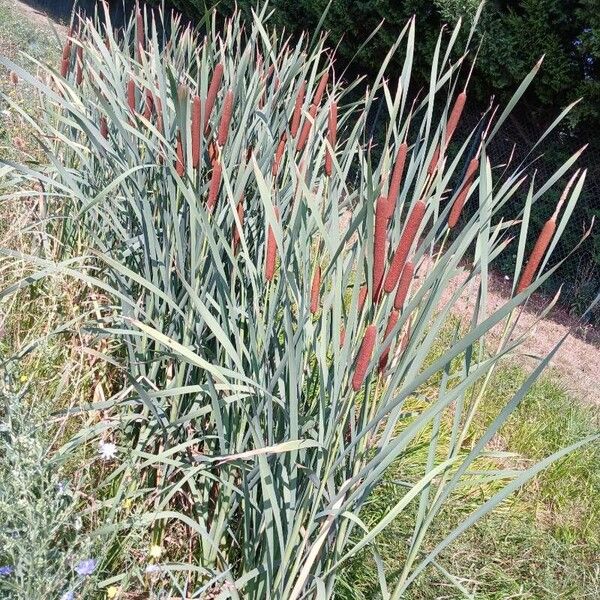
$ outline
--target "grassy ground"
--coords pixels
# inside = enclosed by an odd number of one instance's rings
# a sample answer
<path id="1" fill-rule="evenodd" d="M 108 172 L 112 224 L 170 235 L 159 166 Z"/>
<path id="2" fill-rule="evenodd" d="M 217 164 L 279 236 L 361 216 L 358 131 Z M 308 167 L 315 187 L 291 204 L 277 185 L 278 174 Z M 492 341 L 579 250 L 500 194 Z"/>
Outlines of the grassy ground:
<path id="1" fill-rule="evenodd" d="M 512 598 L 542 599 L 557 598 L 575 600 L 600 597 L 600 455 L 600 449 L 587 447 L 555 465 L 491 515 L 470 530 L 443 555 L 439 565 L 450 573 L 460 576 L 460 583 L 478 599 L 489 600 Z M 599 428 L 598 415 L 562 391 L 557 373 L 543 377 L 528 395 L 514 416 L 494 442 L 496 449 L 513 451 L 519 454 L 514 464 L 524 464 L 547 455 Z M 38 287 L 39 296 L 21 304 L 3 308 L 9 315 L 2 344 L 5 352 L 20 346 L 43 330 L 43 324 L 75 308 L 66 305 L 74 296 L 64 289 L 61 303 L 57 299 L 57 288 L 46 290 Z M 38 58 L 53 60 L 58 54 L 58 45 L 51 31 L 27 23 L 6 0 L 0 0 L 0 53 L 14 57 L 22 50 Z M 38 388 L 49 390 L 60 381 L 59 367 L 70 362 L 84 377 L 85 365 L 72 361 L 71 349 L 57 343 L 29 361 L 20 378 L 38 382 Z M 517 366 L 508 363 L 498 370 L 485 396 L 479 421 L 474 424 L 474 433 L 482 427 L 521 383 L 526 374 Z M 339 597 L 350 600 L 372 598 L 376 587 L 376 571 L 367 554 L 350 565 L 345 574 L 346 587 L 339 590 Z M 21 158 L 30 146 L 24 124 L 13 114 L 3 114 L 0 123 L 0 151 L 4 157 Z M 398 569 L 402 563 L 406 539 L 411 535 L 408 514 L 382 536 L 378 548 L 389 569 Z M 411 600 L 463 597 L 451 585 L 440 569 L 429 569 L 407 596 Z M 492 489 L 483 488 L 477 492 L 462 496 L 445 511 L 431 533 L 431 545 L 475 507 Z M 405 461 L 402 472 L 392 470 L 385 485 L 376 494 L 364 518 L 367 523 L 377 521 L 402 492 L 396 482 L 407 477 Z M 8 73 L 2 72 L 0 85 L 18 102 L 28 101 L 26 92 L 8 81 Z M 82 379 L 75 389 L 77 393 L 90 393 L 90 382 Z M 417 454 L 426 450 L 415 448 L 415 465 L 423 461 Z M 24 141 L 24 150 L 15 145 L 15 137 Z M 9 220 L 4 212 L 4 222 L 0 226 L 4 232 Z M 39 427 L 32 432 L 44 432 Z"/>

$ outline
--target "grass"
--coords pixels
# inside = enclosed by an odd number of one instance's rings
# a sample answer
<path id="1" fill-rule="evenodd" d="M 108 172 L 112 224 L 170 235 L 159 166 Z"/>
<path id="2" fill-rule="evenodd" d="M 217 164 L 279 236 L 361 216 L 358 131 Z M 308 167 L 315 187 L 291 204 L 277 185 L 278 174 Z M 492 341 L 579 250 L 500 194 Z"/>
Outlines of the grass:
<path id="1" fill-rule="evenodd" d="M 596 558 L 600 553 L 600 450 L 587 447 L 550 468 L 495 512 L 470 529 L 442 557 L 437 570 L 429 569 L 407 596 L 408 600 L 427 600 L 462 597 L 450 586 L 446 573 L 461 573 L 460 583 L 480 599 L 529 598 L 533 599 L 566 598 L 574 600 L 599 597 L 600 591 L 600 569 Z M 547 374 L 536 384 L 494 442 L 494 450 L 511 450 L 520 456 L 505 459 L 520 464 L 539 459 L 599 428 L 598 417 L 593 409 L 582 405 L 561 388 L 556 374 Z M 57 288 L 49 290 L 41 286 L 28 302 L 15 303 L 8 309 L 7 334 L 3 342 L 5 352 L 16 349 L 44 331 L 44 326 L 55 312 L 73 311 L 73 306 L 59 306 Z M 0 52 L 14 55 L 20 49 L 42 59 L 57 48 L 52 36 L 25 22 L 5 0 L 0 0 Z M 29 358 L 22 370 L 22 375 L 42 389 L 57 391 L 63 366 L 74 359 L 65 339 L 56 339 L 51 346 Z M 506 364 L 498 369 L 488 389 L 474 427 L 476 434 L 525 378 L 525 371 L 513 364 Z M 368 555 L 363 555 L 351 564 L 345 575 L 345 586 L 339 590 L 339 598 L 371 598 L 376 586 L 376 571 Z M 378 543 L 378 549 L 385 563 L 392 568 L 401 566 L 406 539 L 411 535 L 408 514 L 383 534 Z M 392 469 L 364 515 L 366 522 L 379 520 L 399 494 L 400 482 L 410 476 L 403 459 L 403 472 Z M 460 502 L 452 502 L 432 532 L 429 547 L 489 494 L 494 484 L 482 487 L 479 495 L 460 495 Z M 14 135 L 24 139 L 26 149 L 31 147 L 21 123 L 0 124 L 0 147 L 9 153 L 21 151 L 14 148 Z M 64 402 L 76 404 L 90 394 L 90 382 L 85 373 L 85 365 L 76 361 L 72 364 L 80 383 L 72 387 L 73 396 Z M 427 452 L 426 440 L 420 440 L 412 447 L 415 468 L 423 462 L 423 454 Z M 39 445 L 45 447 L 47 434 L 38 426 L 28 432 L 28 436 L 40 435 Z M 73 290 L 63 288 L 60 297 L 73 301 Z M 16 101 L 25 101 L 25 91 L 15 90 Z M 442 435 L 447 434 L 447 423 L 442 428 Z M 486 468 L 494 468 L 488 460 Z M 1 85 L 8 85 L 4 76 Z M 2 287 L 7 283 L 3 274 Z"/>
<path id="2" fill-rule="evenodd" d="M 496 511 L 472 527 L 441 557 L 440 566 L 450 574 L 460 574 L 459 582 L 479 600 L 496 600 L 511 598 L 543 600 L 552 598 L 571 599 L 597 598 L 600 593 L 600 566 L 597 558 L 600 554 L 600 449 L 595 445 L 574 453 L 549 468 Z M 598 410 L 584 405 L 561 387 L 558 374 L 549 371 L 535 385 L 494 442 L 494 450 L 509 450 L 519 455 L 514 462 L 519 465 L 537 460 L 599 429 Z M 497 370 L 486 393 L 474 427 L 474 434 L 493 417 L 526 377 L 526 372 L 514 363 L 507 363 Z M 375 563 L 364 553 L 348 570 L 339 598 L 369 599 L 377 588 Z M 409 535 L 411 519 L 407 517 L 383 533 L 377 548 L 388 568 L 400 568 Z M 429 600 L 464 597 L 453 588 L 441 570 L 431 569 L 418 581 L 407 596 L 407 600 Z M 463 496 L 446 511 L 431 533 L 431 545 L 481 502 L 481 497 Z M 392 470 L 388 476 L 388 483 L 380 488 L 365 515 L 366 522 L 379 520 L 387 511 L 397 493 L 397 482 L 408 474 Z M 427 450 L 426 445 L 413 447 L 415 465 L 423 464 Z M 481 486 L 481 496 L 488 497 L 491 490 Z"/>

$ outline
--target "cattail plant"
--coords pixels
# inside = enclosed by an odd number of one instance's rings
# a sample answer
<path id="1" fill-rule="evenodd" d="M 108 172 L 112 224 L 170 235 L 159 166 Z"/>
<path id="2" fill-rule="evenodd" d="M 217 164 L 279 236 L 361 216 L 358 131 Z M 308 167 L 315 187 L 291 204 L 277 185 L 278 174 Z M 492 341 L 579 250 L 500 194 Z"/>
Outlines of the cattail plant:
<path id="1" fill-rule="evenodd" d="M 399 314 L 398 310 L 395 309 L 391 311 L 388 319 L 384 335 L 384 340 L 386 340 L 391 333 L 398 322 Z M 378 367 L 381 372 L 384 371 L 388 363 L 389 353 L 392 342 L 390 341 L 388 344 L 384 345 L 384 349 L 381 355 L 378 363 Z"/>
<path id="2" fill-rule="evenodd" d="M 232 596 L 247 600 L 335 598 L 352 559 L 362 560 L 397 515 L 409 528 L 392 570 L 381 560 L 371 596 L 403 599 L 465 528 L 487 513 L 542 467 L 526 464 L 523 471 L 494 464 L 494 480 L 480 506 L 448 531 L 433 530 L 448 504 L 469 496 L 469 511 L 481 496 L 481 456 L 534 382 L 533 376 L 493 414 L 477 409 L 495 365 L 513 352 L 519 342 L 508 335 L 492 346 L 484 345 L 490 328 L 509 323 L 525 294 L 516 294 L 499 307 L 488 302 L 485 278 L 519 229 L 521 259 L 531 212 L 577 159 L 576 155 L 529 196 L 524 208 L 514 201 L 528 166 L 498 165 L 491 142 L 510 111 L 500 111 L 489 136 L 483 136 L 478 157 L 485 169 L 468 181 L 471 194 L 484 187 L 486 202 L 474 203 L 471 218 L 449 236 L 444 189 L 468 159 L 466 145 L 457 149 L 451 162 L 443 160 L 465 100 L 448 100 L 475 49 L 459 45 L 478 36 L 441 35 L 437 62 L 419 96 L 410 83 L 417 23 L 407 23 L 372 86 L 357 95 L 358 83 L 330 77 L 334 62 L 322 37 L 292 46 L 266 23 L 260 9 L 244 27 L 238 12 L 232 19 L 207 21 L 198 32 L 171 14 L 133 12 L 123 35 L 85 18 L 77 39 L 90 76 L 85 86 L 69 79 L 69 64 L 57 95 L 53 77 L 29 77 L 46 115 L 36 120 L 46 156 L 9 171 L 19 195 L 45 195 L 47 239 L 56 240 L 56 254 L 9 255 L 24 276 L 2 296 L 55 273 L 81 287 L 78 297 L 103 296 L 92 311 L 80 310 L 77 324 L 88 333 L 77 344 L 92 344 L 89 355 L 109 357 L 111 390 L 98 404 L 85 397 L 62 429 L 66 437 L 55 445 L 61 462 L 78 466 L 93 442 L 115 440 L 116 460 L 86 470 L 98 479 L 90 493 L 95 518 L 84 517 L 85 527 L 112 552 L 102 567 L 102 581 L 118 581 L 124 595 L 160 594 L 165 597 Z M 541 235 L 515 288 L 531 286 L 562 229 L 557 210 Z M 390 464 L 409 474 L 380 517 L 365 519 L 364 511 L 389 475 Z M 131 565 L 147 554 L 147 540 L 163 544 L 157 579 L 130 577 Z M 477 294 L 486 315 L 468 314 L 458 329 L 448 322 L 464 294 Z M 382 135 L 372 143 L 368 116 L 380 98 Z M 389 89 L 391 56 L 402 61 L 396 94 Z M 561 218 L 570 216 L 584 181 L 580 175 Z M 131 128 L 134 109 L 154 126 Z M 436 180 L 426 172 L 437 142 Z M 285 244 L 278 250 L 274 222 L 281 223 Z M 134 107 L 125 88 L 131 80 L 138 89 Z M 370 364 L 385 372 L 368 386 Z M 420 265 L 419 285 L 408 294 L 416 265 Z M 455 279 L 459 263 L 469 270 L 467 278 Z M 21 72 L 12 61 L 0 58 L 7 71 Z M 523 85 L 509 102 L 514 106 L 527 88 Z M 508 207 L 514 207 L 514 219 L 499 218 Z M 457 292 L 442 301 L 440 291 L 450 287 Z M 70 321 L 58 328 L 63 336 L 74 327 Z M 561 451 L 544 460 L 545 466 L 566 453 Z M 387 243 L 394 252 L 387 273 Z M 70 45 L 62 52 L 69 63 L 73 59 Z M 268 110 L 256 110 L 260 93 Z M 182 98 L 176 82 L 189 86 Z M 430 443 L 423 454 L 412 449 Z"/>
<path id="3" fill-rule="evenodd" d="M 135 81 L 130 78 L 127 84 L 127 100 L 130 112 L 135 115 L 136 109 L 136 88 Z"/>
<path id="4" fill-rule="evenodd" d="M 354 371 L 351 384 L 354 391 L 358 391 L 362 386 L 367 373 L 367 369 L 371 360 L 377 332 L 377 326 L 371 323 L 365 330 L 358 354 L 355 361 Z"/>
<path id="5" fill-rule="evenodd" d="M 271 225 L 268 226 L 265 259 L 265 279 L 270 282 L 274 276 L 276 263 L 277 253 L 275 234 Z M 273 206 L 276 219 L 279 220 L 280 216 L 280 212 L 278 206 Z"/>
<path id="6" fill-rule="evenodd" d="M 380 296 L 385 270 L 387 242 L 388 208 L 388 199 L 384 197 L 380 197 L 377 202 L 375 214 L 375 225 L 373 249 L 373 286 L 372 293 L 373 301 L 376 302 Z"/>
<path id="7" fill-rule="evenodd" d="M 76 77 L 75 81 L 77 86 L 81 85 L 83 81 L 83 46 L 78 44 L 76 52 Z"/>
<path id="8" fill-rule="evenodd" d="M 306 82 L 304 79 L 301 84 L 297 94 L 293 113 L 290 125 L 290 134 L 292 138 L 296 137 L 299 127 L 301 119 L 302 111 L 306 89 Z"/>
<path id="9" fill-rule="evenodd" d="M 218 144 L 223 147 L 227 139 L 231 119 L 233 110 L 233 92 L 231 89 L 227 91 L 225 98 L 220 122 L 218 132 Z"/>
<path id="10" fill-rule="evenodd" d="M 444 145 L 447 148 L 450 143 L 461 117 L 467 98 L 466 91 L 463 90 L 457 97 L 446 125 L 446 131 Z M 428 168 L 428 174 L 433 174 L 437 168 L 441 152 L 441 147 L 439 143 L 436 147 Z"/>
<path id="11" fill-rule="evenodd" d="M 408 217 L 403 231 L 397 246 L 387 275 L 384 284 L 385 293 L 389 293 L 396 287 L 407 258 L 422 222 L 427 208 L 425 203 L 420 199 L 414 205 Z"/>

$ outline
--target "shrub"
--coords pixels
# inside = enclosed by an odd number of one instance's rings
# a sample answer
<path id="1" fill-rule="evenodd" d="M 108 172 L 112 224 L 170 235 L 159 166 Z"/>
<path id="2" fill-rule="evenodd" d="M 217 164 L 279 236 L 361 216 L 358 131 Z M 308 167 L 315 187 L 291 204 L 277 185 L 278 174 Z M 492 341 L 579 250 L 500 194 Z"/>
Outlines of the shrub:
<path id="1" fill-rule="evenodd" d="M 380 573 L 382 595 L 397 599 L 458 535 L 536 473 L 569 450 L 562 450 L 523 471 L 496 471 L 489 477 L 481 467 L 489 443 L 551 358 L 546 357 L 476 439 L 470 426 L 494 367 L 519 347 L 510 330 L 518 307 L 554 272 L 547 263 L 582 189 L 586 173 L 576 172 L 556 223 L 556 231 L 529 286 L 495 311 L 487 307 L 487 277 L 490 266 L 517 236 L 516 286 L 522 271 L 531 208 L 578 159 L 578 152 L 542 185 L 533 177 L 526 192 L 527 163 L 512 171 L 494 166 L 486 148 L 539 69 L 539 62 L 478 143 L 479 168 L 465 197 L 448 183 L 472 158 L 467 151 L 476 132 L 450 157 L 446 150 L 459 110 L 452 110 L 468 76 L 470 54 L 450 63 L 454 35 L 446 48 L 439 39 L 428 91 L 414 95 L 410 87 L 416 23 L 409 21 L 383 62 L 376 80 L 360 102 L 350 98 L 355 84 L 344 82 L 321 38 L 295 45 L 267 31 L 263 10 L 246 32 L 235 15 L 219 32 L 214 20 L 201 32 L 181 27 L 178 17 L 137 13 L 122 32 L 98 21 L 80 20 L 73 29 L 65 78 L 59 74 L 61 66 L 46 69 L 46 83 L 6 59 L 1 62 L 38 89 L 45 104 L 45 120 L 35 124 L 49 163 L 45 166 L 9 165 L 16 183 L 42 185 L 48 201 L 48 233 L 60 241 L 58 258 L 19 255 L 41 269 L 16 287 L 58 271 L 95 289 L 94 309 L 85 315 L 89 333 L 121 345 L 106 357 L 122 385 L 105 401 L 81 407 L 104 418 L 79 430 L 64 448 L 73 451 L 100 438 L 118 452 L 112 471 L 98 475 L 106 521 L 97 530 L 114 550 L 101 568 L 112 575 L 99 585 L 119 584 L 122 589 L 239 598 L 331 597 L 344 564 L 363 549 L 370 549 L 378 561 L 376 538 L 397 516 L 415 508 L 401 573 Z M 422 471 L 401 484 L 406 492 L 372 529 L 361 522 L 361 513 L 391 465 L 399 465 L 422 440 L 430 446 Z M 500 483 L 492 495 L 433 549 L 425 543 L 433 522 L 458 489 L 477 488 L 490 477 Z M 461 294 L 474 294 L 476 308 L 433 362 L 429 355 Z M 388 126 L 376 159 L 365 116 L 378 96 L 385 97 Z M 449 238 L 448 216 L 458 197 L 474 206 L 471 216 L 456 219 L 457 236 Z M 401 46 L 406 54 L 402 75 L 392 86 L 385 76 L 387 64 Z M 473 247 L 468 276 L 447 299 L 442 294 Z M 480 343 L 493 326 L 504 323 L 504 335 L 488 353 Z M 498 210 L 517 197 L 524 208 L 510 221 L 497 219 Z M 437 431 L 444 416 L 454 423 L 449 445 L 438 445 Z M 140 535 L 153 543 L 149 553 L 131 545 Z M 336 135 L 331 136 L 331 106 L 337 106 Z M 375 243 L 376 206 L 380 206 L 378 239 Z M 404 410 L 417 397 L 419 409 Z"/>

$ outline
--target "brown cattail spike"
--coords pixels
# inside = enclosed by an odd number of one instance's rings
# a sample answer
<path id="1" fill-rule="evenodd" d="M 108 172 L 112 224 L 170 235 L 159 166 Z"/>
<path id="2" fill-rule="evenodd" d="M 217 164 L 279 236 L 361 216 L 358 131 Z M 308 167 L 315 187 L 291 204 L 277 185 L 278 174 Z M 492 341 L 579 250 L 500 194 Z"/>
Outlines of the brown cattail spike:
<path id="1" fill-rule="evenodd" d="M 300 88 L 297 95 L 293 114 L 290 126 L 290 133 L 292 138 L 295 138 L 297 134 L 299 128 L 306 89 L 306 81 L 302 81 Z"/>
<path id="2" fill-rule="evenodd" d="M 215 161 L 213 164 L 213 169 L 209 186 L 209 193 L 207 201 L 207 207 L 210 212 L 213 211 L 217 203 L 220 187 L 222 175 L 222 166 L 220 162 Z"/>
<path id="3" fill-rule="evenodd" d="M 144 20 L 142 14 L 138 6 L 136 13 L 136 56 L 139 62 L 140 61 L 145 45 L 145 37 Z"/>
<path id="4" fill-rule="evenodd" d="M 457 224 L 474 179 L 479 167 L 479 162 L 478 158 L 473 158 L 470 162 L 464 178 L 463 183 L 451 209 L 448 220 L 448 226 L 450 229 L 454 228 Z"/>
<path id="5" fill-rule="evenodd" d="M 99 127 L 101 136 L 105 139 L 108 139 L 108 126 L 106 117 L 102 116 L 100 118 L 100 125 Z"/>
<path id="6" fill-rule="evenodd" d="M 516 291 L 517 295 L 524 290 L 530 285 L 544 255 L 556 230 L 556 220 L 552 216 L 545 224 L 537 240 L 527 263 L 520 278 Z"/>
<path id="7" fill-rule="evenodd" d="M 326 152 L 325 165 L 325 172 L 327 176 L 331 176 L 333 168 L 333 158 L 332 151 L 335 149 L 337 133 L 337 104 L 334 100 L 331 104 L 328 117 L 328 132 L 327 139 L 332 150 L 328 147 Z"/>
<path id="8" fill-rule="evenodd" d="M 432 158 L 428 167 L 427 172 L 430 176 L 431 175 L 436 171 L 438 164 L 440 156 L 440 148 L 439 144 L 438 144 L 435 149 Z"/>
<path id="9" fill-rule="evenodd" d="M 386 293 L 390 293 L 396 286 L 405 263 L 426 211 L 426 206 L 424 202 L 420 200 L 415 204 L 410 213 L 399 241 L 389 270 L 384 283 L 384 289 Z"/>
<path id="10" fill-rule="evenodd" d="M 83 80 L 83 48 L 81 45 L 77 47 L 76 56 L 76 85 L 78 86 L 82 84 Z"/>
<path id="11" fill-rule="evenodd" d="M 221 118 L 219 125 L 217 142 L 222 148 L 227 140 L 233 109 L 233 92 L 230 88 L 226 93 Z"/>
<path id="12" fill-rule="evenodd" d="M 68 74 L 70 63 L 72 47 L 72 41 L 70 36 L 63 47 L 61 62 L 61 70 L 60 72 L 62 77 L 65 78 Z"/>
<path id="13" fill-rule="evenodd" d="M 372 356 L 377 330 L 375 325 L 371 324 L 366 328 L 362 342 L 356 359 L 354 372 L 352 380 L 352 387 L 355 392 L 360 389 L 364 381 L 369 363 Z"/>
<path id="14" fill-rule="evenodd" d="M 378 199 L 375 214 L 375 224 L 373 254 L 373 277 L 372 296 L 374 303 L 379 299 L 384 276 L 386 255 L 387 229 L 388 220 L 387 216 L 388 200 L 383 196 Z"/>
<path id="15" fill-rule="evenodd" d="M 397 152 L 387 197 L 388 199 L 388 208 L 387 213 L 390 218 L 394 212 L 399 193 L 408 150 L 408 146 L 406 142 L 403 142 L 399 147 Z"/>
<path id="16" fill-rule="evenodd" d="M 127 85 L 127 98 L 129 109 L 134 115 L 136 111 L 136 88 L 134 80 L 130 78 Z"/>
<path id="17" fill-rule="evenodd" d="M 272 226 L 269 225 L 267 235 L 267 242 L 265 262 L 265 278 L 268 282 L 272 280 L 275 272 L 276 256 L 276 240 Z M 280 215 L 278 207 L 274 206 L 275 215 L 277 220 L 279 220 Z"/>
<path id="18" fill-rule="evenodd" d="M 214 106 L 223 75 L 224 68 L 222 63 L 218 63 L 215 67 L 210 83 L 205 106 L 204 123 L 204 130 L 208 129 L 211 114 Z"/>
<path id="19" fill-rule="evenodd" d="M 394 301 L 394 309 L 399 310 L 403 309 L 410 285 L 412 281 L 414 273 L 414 266 L 412 262 L 408 261 L 404 266 Z"/>
<path id="20" fill-rule="evenodd" d="M 284 132 L 281 137 L 280 141 L 277 147 L 272 167 L 272 172 L 273 176 L 277 176 L 280 166 L 281 161 L 285 150 L 286 138 L 286 133 Z"/>
<path id="21" fill-rule="evenodd" d="M 308 139 L 312 125 L 316 117 L 318 106 L 312 103 L 309 110 L 309 118 L 305 119 L 297 144 L 297 149 L 300 153 L 304 148 Z"/>
<path id="22" fill-rule="evenodd" d="M 317 265 L 313 276 L 311 288 L 310 310 L 312 314 L 315 314 L 319 308 L 321 276 L 321 268 Z"/>
<path id="23" fill-rule="evenodd" d="M 192 160 L 193 168 L 198 168 L 200 155 L 201 117 L 201 101 L 199 95 L 194 95 L 192 103 L 192 115 L 191 128 L 192 150 Z"/>
<path id="24" fill-rule="evenodd" d="M 384 335 L 384 342 L 396 325 L 398 321 L 399 316 L 399 312 L 397 310 L 393 310 L 389 316 Z M 380 371 L 384 371 L 387 365 L 390 347 L 392 342 L 391 341 L 385 345 L 384 351 L 379 360 L 378 366 Z"/>
<path id="25" fill-rule="evenodd" d="M 145 106 L 144 110 L 143 115 L 146 120 L 150 119 L 154 110 L 154 98 L 152 93 L 149 89 L 145 89 Z"/>
<path id="26" fill-rule="evenodd" d="M 458 124 L 465 105 L 467 96 L 465 90 L 458 95 L 447 123 L 446 130 L 446 146 L 449 144 L 457 127 Z"/>
<path id="27" fill-rule="evenodd" d="M 177 174 L 181 177 L 184 175 L 185 171 L 184 152 L 181 135 L 181 132 L 178 132 L 177 136 L 176 147 L 176 153 L 177 157 L 176 162 L 176 170 Z"/>
<path id="28" fill-rule="evenodd" d="M 361 313 L 364 307 L 367 295 L 368 290 L 367 285 L 362 285 L 359 291 L 358 302 L 358 312 Z"/>
<path id="29" fill-rule="evenodd" d="M 323 74 L 320 80 L 316 91 L 312 103 L 318 107 L 322 100 L 328 81 L 329 73 L 327 69 Z"/>
<path id="30" fill-rule="evenodd" d="M 237 216 L 240 223 L 240 226 L 234 220 L 232 236 L 232 241 L 233 253 L 236 254 L 240 241 L 241 236 L 239 227 L 243 229 L 244 219 L 244 202 L 242 197 L 237 206 Z"/>

